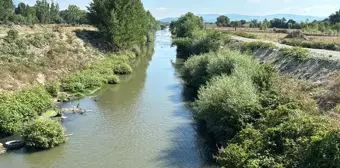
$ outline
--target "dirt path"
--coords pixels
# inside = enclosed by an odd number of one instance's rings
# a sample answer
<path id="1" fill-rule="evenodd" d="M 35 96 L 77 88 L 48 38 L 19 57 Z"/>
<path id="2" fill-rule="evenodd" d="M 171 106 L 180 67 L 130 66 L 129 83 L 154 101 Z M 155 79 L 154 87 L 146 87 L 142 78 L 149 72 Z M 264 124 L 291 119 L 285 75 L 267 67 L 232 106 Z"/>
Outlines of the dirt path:
<path id="1" fill-rule="evenodd" d="M 314 57 L 326 59 L 335 60 L 340 60 L 340 52 L 336 51 L 326 50 L 320 49 L 316 49 L 304 48 L 310 51 L 310 55 Z M 272 43 L 279 47 L 279 48 L 288 47 L 293 47 L 288 45 L 278 43 L 278 42 L 269 41 L 257 39 L 252 39 L 236 36 L 232 36 L 232 39 L 245 42 L 262 41 L 260 42 Z"/>

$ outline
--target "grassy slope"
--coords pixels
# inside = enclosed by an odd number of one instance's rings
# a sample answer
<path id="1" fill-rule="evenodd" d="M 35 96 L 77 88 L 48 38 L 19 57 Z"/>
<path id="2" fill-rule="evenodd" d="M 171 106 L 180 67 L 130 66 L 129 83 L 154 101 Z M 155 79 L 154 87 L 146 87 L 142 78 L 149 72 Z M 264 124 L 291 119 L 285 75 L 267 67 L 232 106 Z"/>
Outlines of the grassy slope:
<path id="1" fill-rule="evenodd" d="M 7 40 L 6 37 L 0 37 L 0 62 L 1 66 L 0 77 L 2 79 L 0 82 L 0 91 L 11 91 L 26 88 L 26 87 L 36 83 L 46 83 L 58 79 L 59 77 L 69 73 L 83 68 L 90 63 L 103 57 L 102 53 L 98 52 L 96 48 L 76 36 L 75 30 L 80 30 L 84 29 L 91 30 L 95 29 L 91 27 L 70 27 L 58 29 L 52 26 L 40 26 L 35 28 L 25 27 L 16 28 L 19 33 L 19 37 L 12 40 Z M 3 33 L 8 28 L 2 28 Z"/>

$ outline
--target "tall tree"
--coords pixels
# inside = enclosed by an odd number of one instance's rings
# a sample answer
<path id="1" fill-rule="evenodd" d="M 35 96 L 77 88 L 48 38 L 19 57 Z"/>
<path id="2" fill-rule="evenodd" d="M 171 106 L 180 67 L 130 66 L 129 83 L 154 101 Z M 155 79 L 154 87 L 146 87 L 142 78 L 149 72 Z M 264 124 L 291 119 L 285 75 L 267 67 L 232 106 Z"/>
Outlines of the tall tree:
<path id="1" fill-rule="evenodd" d="M 218 17 L 216 23 L 217 26 L 220 27 L 227 27 L 230 21 L 230 19 L 226 16 L 222 15 Z"/>
<path id="2" fill-rule="evenodd" d="M 14 14 L 14 11 L 15 7 L 12 0 L 0 0 L 0 21 L 6 21 L 8 18 L 9 17 Z"/>
<path id="3" fill-rule="evenodd" d="M 337 11 L 331 15 L 329 17 L 329 21 L 334 24 L 335 23 L 339 23 L 340 21 L 340 8 L 339 11 Z"/>
<path id="4" fill-rule="evenodd" d="M 192 13 L 190 12 L 180 17 L 177 21 L 173 21 L 170 25 L 170 27 L 171 33 L 177 37 L 192 37 L 194 32 L 198 30 L 202 30 L 204 27 L 203 18 L 198 16 L 196 16 Z"/>
<path id="5" fill-rule="evenodd" d="M 50 4 L 45 0 L 37 0 L 35 6 L 36 14 L 37 18 L 40 23 L 50 23 Z"/>
<path id="6" fill-rule="evenodd" d="M 61 15 L 66 22 L 66 23 L 71 24 L 80 24 L 86 22 L 84 21 L 86 13 L 86 12 L 82 10 L 77 6 L 75 5 L 69 5 L 67 9 L 68 10 L 60 11 Z"/>
<path id="7" fill-rule="evenodd" d="M 89 21 L 98 28 L 107 39 L 119 48 L 125 48 L 130 47 L 135 44 L 141 43 L 146 35 L 147 29 L 147 17 L 141 0 L 128 0 L 130 1 L 122 0 L 93 0 L 88 9 L 89 11 Z"/>

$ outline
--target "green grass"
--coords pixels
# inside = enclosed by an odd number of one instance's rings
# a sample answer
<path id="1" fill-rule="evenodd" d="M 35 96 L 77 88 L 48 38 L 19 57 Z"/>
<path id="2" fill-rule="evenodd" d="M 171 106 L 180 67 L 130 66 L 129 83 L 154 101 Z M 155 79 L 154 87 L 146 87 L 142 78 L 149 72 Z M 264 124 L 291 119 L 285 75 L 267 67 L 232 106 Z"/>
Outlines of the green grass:
<path id="1" fill-rule="evenodd" d="M 294 39 L 284 39 L 280 42 L 283 44 L 284 44 L 292 46 L 307 48 L 322 49 L 329 50 L 340 51 L 340 42 L 331 42 L 313 41 L 302 40 Z"/>
<path id="2" fill-rule="evenodd" d="M 260 49 L 275 49 L 279 48 L 275 45 L 276 44 L 263 42 L 257 41 L 255 42 L 248 42 L 242 43 L 241 48 L 240 46 L 240 50 L 243 52 L 247 52 L 248 51 L 253 53 L 254 52 Z"/>
<path id="3" fill-rule="evenodd" d="M 292 58 L 299 60 L 297 61 L 301 62 L 307 59 L 307 58 L 309 54 L 309 50 L 302 48 L 298 47 L 295 47 L 291 48 L 281 48 L 279 51 L 279 55 L 283 57 L 294 57 Z"/>

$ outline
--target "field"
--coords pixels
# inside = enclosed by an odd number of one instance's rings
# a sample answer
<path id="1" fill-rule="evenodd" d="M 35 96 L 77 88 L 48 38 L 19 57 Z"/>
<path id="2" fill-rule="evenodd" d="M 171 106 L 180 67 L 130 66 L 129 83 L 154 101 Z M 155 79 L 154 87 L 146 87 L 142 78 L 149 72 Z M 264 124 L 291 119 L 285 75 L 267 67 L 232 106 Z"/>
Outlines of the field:
<path id="1" fill-rule="evenodd" d="M 340 36 L 331 36 L 323 34 L 317 33 L 312 34 L 308 32 L 303 32 L 307 39 L 308 40 L 294 39 L 287 39 L 283 40 L 288 34 L 289 33 L 297 30 L 289 29 L 276 29 L 277 33 L 273 29 L 261 30 L 257 28 L 238 28 L 235 32 L 235 28 L 229 27 L 222 27 L 224 28 L 216 27 L 209 27 L 210 29 L 214 29 L 220 31 L 227 32 L 230 34 L 247 38 L 260 39 L 258 40 L 277 42 L 289 45 L 307 48 L 323 49 L 330 50 L 340 51 Z M 281 32 L 285 31 L 288 33 L 283 33 Z"/>

